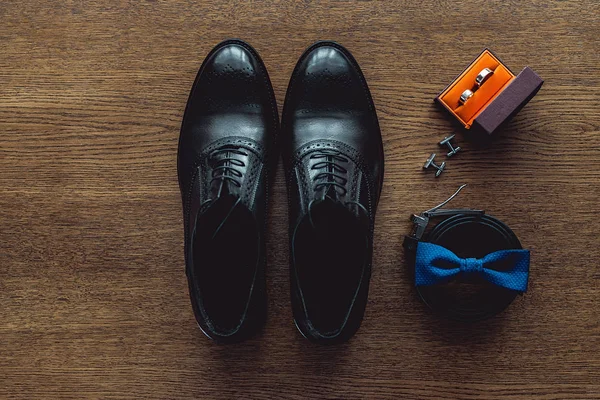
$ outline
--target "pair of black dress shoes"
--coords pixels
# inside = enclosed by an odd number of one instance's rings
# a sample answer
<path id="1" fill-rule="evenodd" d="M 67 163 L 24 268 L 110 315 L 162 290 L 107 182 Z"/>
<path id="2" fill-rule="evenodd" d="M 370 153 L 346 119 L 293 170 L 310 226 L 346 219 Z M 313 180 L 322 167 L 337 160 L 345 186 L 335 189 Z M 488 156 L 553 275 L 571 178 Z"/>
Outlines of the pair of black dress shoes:
<path id="1" fill-rule="evenodd" d="M 207 336 L 219 342 L 237 342 L 250 336 L 262 326 L 266 317 L 265 263 L 265 224 L 270 185 L 281 150 L 283 156 L 288 193 L 291 262 L 290 271 L 293 314 L 298 329 L 308 339 L 324 343 L 337 343 L 349 339 L 359 328 L 365 309 L 371 272 L 373 234 L 375 214 L 382 186 L 384 164 L 382 140 L 375 108 L 363 74 L 353 56 L 338 43 L 322 41 L 310 46 L 299 60 L 289 83 L 280 127 L 276 102 L 267 71 L 257 52 L 241 40 L 228 40 L 219 44 L 208 54 L 195 79 L 183 118 L 178 151 L 178 174 L 183 203 L 186 269 L 191 299 L 197 322 Z"/>

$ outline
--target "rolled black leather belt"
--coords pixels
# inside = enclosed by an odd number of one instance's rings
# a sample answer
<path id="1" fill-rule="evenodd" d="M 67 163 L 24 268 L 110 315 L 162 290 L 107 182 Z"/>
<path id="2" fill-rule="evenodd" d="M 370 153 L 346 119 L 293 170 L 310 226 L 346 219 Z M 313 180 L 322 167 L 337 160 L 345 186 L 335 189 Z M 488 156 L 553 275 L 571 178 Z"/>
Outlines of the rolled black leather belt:
<path id="1" fill-rule="evenodd" d="M 412 235 L 405 237 L 404 244 L 406 251 L 406 257 L 410 270 L 414 275 L 416 250 L 419 242 L 427 242 L 442 246 L 462 259 L 473 258 L 480 259 L 491 253 L 503 250 L 522 249 L 521 244 L 512 230 L 504 223 L 480 210 L 461 209 L 451 210 L 439 209 L 457 194 L 433 209 L 412 217 L 415 227 Z M 500 313 L 511 303 L 520 292 L 493 284 L 477 274 L 459 274 L 446 282 L 425 286 L 416 286 L 417 293 L 426 305 L 438 313 L 453 320 L 468 322 L 480 321 Z M 429 219 L 438 216 L 446 217 L 427 232 L 426 229 Z"/>

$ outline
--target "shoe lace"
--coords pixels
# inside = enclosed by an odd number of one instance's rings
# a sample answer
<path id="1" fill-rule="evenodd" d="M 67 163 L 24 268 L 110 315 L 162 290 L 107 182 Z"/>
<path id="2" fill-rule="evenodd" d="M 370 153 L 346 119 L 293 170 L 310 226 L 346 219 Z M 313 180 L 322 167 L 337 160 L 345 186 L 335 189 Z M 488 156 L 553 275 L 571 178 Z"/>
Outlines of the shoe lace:
<path id="1" fill-rule="evenodd" d="M 331 186 L 339 196 L 344 196 L 347 192 L 346 185 L 348 180 L 345 176 L 347 173 L 347 169 L 340 165 L 340 163 L 346 163 L 350 160 L 337 151 L 331 150 L 321 150 L 311 155 L 309 159 L 320 160 L 324 160 L 315 163 L 311 168 L 313 170 L 324 170 L 314 177 L 314 181 L 316 184 L 314 188 L 315 193 L 323 188 L 323 199 Z"/>
<path id="2" fill-rule="evenodd" d="M 246 166 L 244 162 L 235 158 L 234 155 L 248 156 L 248 152 L 229 146 L 221 146 L 212 152 L 209 156 L 209 162 L 213 167 L 209 184 L 211 185 L 216 181 L 221 181 L 221 185 L 215 198 L 208 199 L 201 204 L 200 209 L 205 210 L 211 204 L 221 196 L 224 182 L 230 182 L 237 187 L 241 187 L 241 180 L 243 173 L 237 168 L 242 168 Z M 239 196 L 213 234 L 211 239 L 214 239 L 238 205 L 242 201 Z"/>
<path id="3" fill-rule="evenodd" d="M 216 181 L 220 180 L 223 182 L 228 181 L 238 187 L 241 187 L 241 183 L 240 178 L 243 178 L 243 173 L 237 169 L 238 167 L 242 168 L 246 166 L 244 162 L 233 157 L 234 155 L 248 156 L 248 153 L 240 149 L 229 146 L 222 146 L 212 152 L 209 159 L 213 166 L 211 184 Z"/>
<path id="4" fill-rule="evenodd" d="M 310 156 L 310 159 L 317 160 L 324 160 L 315 163 L 311 168 L 313 170 L 320 170 L 324 171 L 316 175 L 313 180 L 316 183 L 313 189 L 315 192 L 322 191 L 322 195 L 310 201 L 308 205 L 308 215 L 311 226 L 315 227 L 312 217 L 312 209 L 315 202 L 324 200 L 328 196 L 329 188 L 333 188 L 337 196 L 344 196 L 347 192 L 346 184 L 349 182 L 345 175 L 349 171 L 340 164 L 349 162 L 349 159 L 339 152 L 334 150 L 325 149 L 316 152 Z M 357 201 L 348 201 L 342 203 L 346 206 L 355 206 L 367 216 L 370 214 L 364 205 Z"/>

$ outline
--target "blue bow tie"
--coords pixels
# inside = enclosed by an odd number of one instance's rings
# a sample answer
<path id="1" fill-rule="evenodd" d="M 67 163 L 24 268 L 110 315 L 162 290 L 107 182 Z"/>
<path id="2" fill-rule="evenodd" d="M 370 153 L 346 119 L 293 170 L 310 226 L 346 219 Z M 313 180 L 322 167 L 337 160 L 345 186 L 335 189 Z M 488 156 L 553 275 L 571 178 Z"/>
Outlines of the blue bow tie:
<path id="1" fill-rule="evenodd" d="M 426 286 L 443 282 L 456 275 L 474 273 L 480 274 L 484 279 L 498 286 L 522 292 L 526 292 L 528 282 L 530 255 L 529 250 L 504 250 L 491 253 L 481 259 L 470 258 L 462 259 L 446 248 L 432 243 L 418 242 L 415 265 L 415 286 Z"/>

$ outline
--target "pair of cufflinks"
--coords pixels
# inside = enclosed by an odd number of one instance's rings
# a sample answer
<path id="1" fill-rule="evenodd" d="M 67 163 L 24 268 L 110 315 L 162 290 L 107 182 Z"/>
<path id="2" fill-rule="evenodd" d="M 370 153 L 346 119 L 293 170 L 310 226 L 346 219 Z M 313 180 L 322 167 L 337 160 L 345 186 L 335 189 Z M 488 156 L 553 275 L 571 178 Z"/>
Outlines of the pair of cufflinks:
<path id="1" fill-rule="evenodd" d="M 444 170 L 446 166 L 446 162 L 443 162 L 439 165 L 435 164 L 434 160 L 437 154 L 432 153 L 424 164 L 423 169 L 434 168 L 436 171 L 435 176 L 439 177 Z M 451 157 L 457 153 L 462 147 L 454 147 L 451 141 L 454 139 L 455 135 L 454 133 L 452 136 L 446 137 L 441 141 L 439 143 L 440 146 L 447 146 L 451 150 L 447 153 L 447 157 Z"/>
<path id="2" fill-rule="evenodd" d="M 493 75 L 494 71 L 488 68 L 484 68 L 475 78 L 475 84 L 472 89 L 466 89 L 461 95 L 459 99 L 459 104 L 464 105 L 474 94 L 474 92 L 478 89 Z"/>

